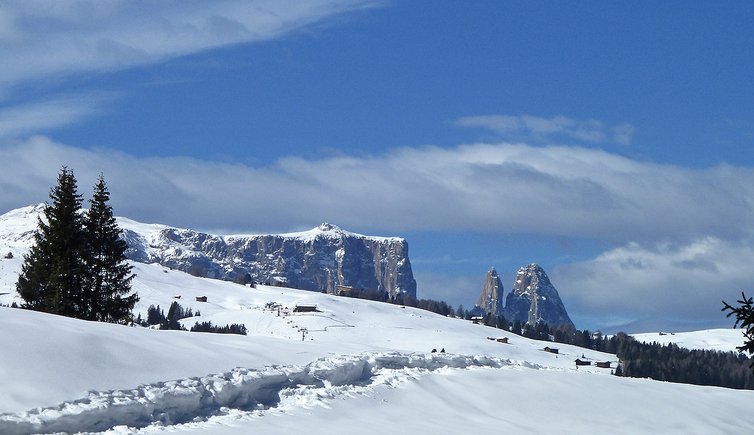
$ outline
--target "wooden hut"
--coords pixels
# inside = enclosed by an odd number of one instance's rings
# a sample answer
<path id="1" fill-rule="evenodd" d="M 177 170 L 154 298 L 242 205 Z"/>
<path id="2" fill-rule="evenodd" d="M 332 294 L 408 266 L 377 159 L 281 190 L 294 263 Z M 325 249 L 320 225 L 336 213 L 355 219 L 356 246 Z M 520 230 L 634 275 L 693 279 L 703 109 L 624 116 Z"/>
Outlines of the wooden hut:
<path id="1" fill-rule="evenodd" d="M 293 310 L 294 313 L 309 312 L 319 312 L 318 308 L 317 310 L 317 305 L 296 305 Z"/>

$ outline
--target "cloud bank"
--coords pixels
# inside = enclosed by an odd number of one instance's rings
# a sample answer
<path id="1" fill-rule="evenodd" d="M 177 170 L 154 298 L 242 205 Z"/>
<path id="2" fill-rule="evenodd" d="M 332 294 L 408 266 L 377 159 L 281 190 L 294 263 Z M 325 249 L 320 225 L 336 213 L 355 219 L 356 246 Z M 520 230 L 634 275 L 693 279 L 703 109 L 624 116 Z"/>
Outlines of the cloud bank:
<path id="1" fill-rule="evenodd" d="M 598 150 L 563 146 L 537 147 L 521 144 L 476 144 L 447 148 L 430 147 L 397 149 L 381 155 L 327 157 L 321 159 L 283 158 L 269 166 L 254 167 L 181 158 L 139 158 L 108 149 L 85 150 L 60 144 L 39 136 L 27 140 L 8 142 L 0 148 L 0 188 L 6 192 L 0 200 L 0 209 L 4 210 L 44 200 L 61 165 L 71 166 L 85 187 L 91 185 L 101 170 L 111 184 L 119 212 L 139 219 L 200 228 L 225 228 L 232 231 L 255 230 L 273 231 L 309 227 L 325 220 L 362 231 L 401 232 L 413 230 L 462 230 L 508 234 L 533 234 L 596 238 L 618 243 L 650 241 L 656 239 L 683 240 L 706 235 L 729 239 L 754 236 L 754 168 L 721 165 L 701 170 L 636 161 Z"/>
<path id="2" fill-rule="evenodd" d="M 561 293 L 568 295 L 569 310 L 599 318 L 612 317 L 615 325 L 628 320 L 642 320 L 663 319 L 671 321 L 687 322 L 691 321 L 702 327 L 732 327 L 733 322 L 720 313 L 722 299 L 732 304 L 738 299 L 743 289 L 750 295 L 754 286 L 754 271 L 751 266 L 754 259 L 754 239 L 749 238 L 732 241 L 713 237 L 703 237 L 688 242 L 643 244 L 633 243 L 605 252 L 593 260 L 558 266 L 552 275 Z"/>

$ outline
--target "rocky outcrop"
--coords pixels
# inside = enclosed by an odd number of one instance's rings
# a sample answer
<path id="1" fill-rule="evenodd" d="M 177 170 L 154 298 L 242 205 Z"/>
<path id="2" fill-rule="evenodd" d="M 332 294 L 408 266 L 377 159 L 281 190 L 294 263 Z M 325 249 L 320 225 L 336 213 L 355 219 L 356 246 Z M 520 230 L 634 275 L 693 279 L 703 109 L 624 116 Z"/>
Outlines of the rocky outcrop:
<path id="1" fill-rule="evenodd" d="M 567 326 L 574 327 L 573 323 L 569 317 L 557 291 L 550 281 L 544 270 L 538 264 L 530 264 L 525 267 L 519 268 L 511 291 L 506 298 L 505 311 L 505 317 L 512 322 L 517 320 L 531 324 L 541 321 L 551 326 Z"/>
<path id="2" fill-rule="evenodd" d="M 480 310 L 481 314 L 491 313 L 495 315 L 504 315 L 503 306 L 503 296 L 504 290 L 503 285 L 497 272 L 493 266 L 487 273 L 484 281 L 483 288 L 478 301 L 474 309 L 474 313 Z"/>
<path id="3" fill-rule="evenodd" d="M 221 236 L 161 226 L 146 226 L 153 230 L 145 231 L 145 225 L 121 218 L 118 223 L 124 230 L 124 237 L 129 246 L 127 256 L 136 261 L 161 264 L 168 267 L 207 277 L 230 280 L 248 280 L 265 283 L 280 283 L 291 287 L 309 290 L 334 292 L 338 285 L 388 292 L 392 297 L 399 293 L 416 296 L 416 285 L 408 256 L 408 245 L 404 239 L 395 237 L 371 237 L 351 233 L 326 223 L 306 232 L 272 235 Z"/>

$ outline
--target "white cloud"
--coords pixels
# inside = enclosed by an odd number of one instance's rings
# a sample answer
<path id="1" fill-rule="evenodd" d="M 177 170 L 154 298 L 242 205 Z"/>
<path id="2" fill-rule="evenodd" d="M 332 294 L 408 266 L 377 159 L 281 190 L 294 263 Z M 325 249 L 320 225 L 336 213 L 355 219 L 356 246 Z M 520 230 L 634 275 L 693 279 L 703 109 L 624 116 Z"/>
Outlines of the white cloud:
<path id="1" fill-rule="evenodd" d="M 457 126 L 470 127 L 477 127 L 490 130 L 505 138 L 535 140 L 564 138 L 577 140 L 582 142 L 599 143 L 611 142 L 629 146 L 635 129 L 632 125 L 625 123 L 611 126 L 597 120 L 578 120 L 562 116 L 547 118 L 528 115 L 481 115 L 462 117 L 456 121 Z"/>
<path id="2" fill-rule="evenodd" d="M 733 326 L 721 311 L 721 299 L 733 303 L 744 289 L 750 295 L 754 289 L 754 239 L 745 239 L 733 241 L 712 237 L 702 237 L 689 242 L 679 243 L 630 244 L 605 252 L 593 260 L 558 266 L 551 275 L 570 311 L 577 312 L 584 317 L 599 318 L 614 317 L 618 323 L 625 320 L 651 321 L 661 319 L 668 321 L 692 321 L 698 324 L 711 324 Z"/>
<path id="3" fill-rule="evenodd" d="M 693 169 L 635 161 L 599 150 L 570 147 L 539 147 L 505 144 L 475 144 L 446 149 L 434 147 L 396 149 L 386 154 L 361 157 L 335 157 L 312 160 L 293 157 L 279 160 L 270 166 L 254 167 L 181 158 L 139 158 L 109 150 L 84 150 L 55 143 L 42 137 L 0 145 L 0 211 L 44 200 L 61 164 L 70 165 L 88 187 L 101 170 L 112 184 L 119 212 L 140 219 L 194 227 L 273 231 L 310 226 L 326 220 L 360 231 L 401 232 L 412 230 L 464 230 L 508 234 L 532 234 L 598 238 L 616 243 L 664 238 L 680 240 L 707 235 L 729 238 L 754 236 L 754 169 L 723 165 L 705 169 Z"/>
<path id="4" fill-rule="evenodd" d="M 185 1 L 136 2 L 115 0 L 85 1 L 42 1 L 29 0 L 21 2 L 5 2 L 0 9 L 0 58 L 4 61 L 0 72 L 0 84 L 7 85 L 30 79 L 48 78 L 67 73 L 115 70 L 236 43 L 263 41 L 283 36 L 308 25 L 345 12 L 374 5 L 375 1 L 353 0 L 310 0 L 305 2 L 290 0 L 260 0 L 252 1 L 230 0 L 208 2 Z"/>

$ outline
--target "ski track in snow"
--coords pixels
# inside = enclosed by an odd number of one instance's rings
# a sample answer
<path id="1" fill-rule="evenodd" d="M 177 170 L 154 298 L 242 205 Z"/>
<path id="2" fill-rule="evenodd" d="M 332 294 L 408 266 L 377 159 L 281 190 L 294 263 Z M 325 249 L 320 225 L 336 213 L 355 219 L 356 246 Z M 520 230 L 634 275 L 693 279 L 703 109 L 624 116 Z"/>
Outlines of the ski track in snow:
<path id="1" fill-rule="evenodd" d="M 88 397 L 46 408 L 38 408 L 25 412 L 0 415 L 0 434 L 103 432 L 122 433 L 149 426 L 165 426 L 206 421 L 213 417 L 226 415 L 235 418 L 248 414 L 263 414 L 266 410 L 296 407 L 325 406 L 323 400 L 362 394 L 376 386 L 394 386 L 423 374 L 444 369 L 463 369 L 475 367 L 499 368 L 517 366 L 529 368 L 544 368 L 535 364 L 515 362 L 502 358 L 441 354 L 405 354 L 397 353 L 371 353 L 323 358 L 304 366 L 270 366 L 259 369 L 237 368 L 225 373 L 143 385 L 133 389 L 89 393 Z"/>

